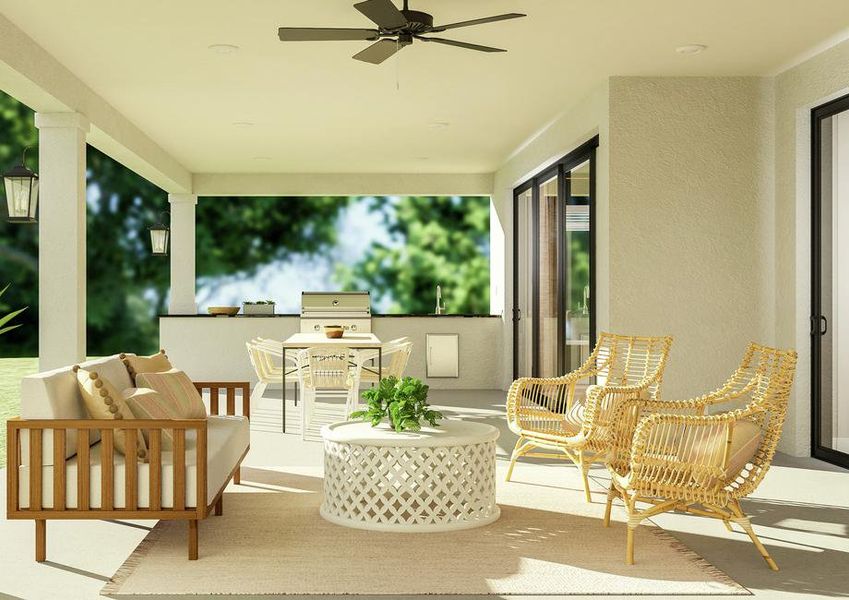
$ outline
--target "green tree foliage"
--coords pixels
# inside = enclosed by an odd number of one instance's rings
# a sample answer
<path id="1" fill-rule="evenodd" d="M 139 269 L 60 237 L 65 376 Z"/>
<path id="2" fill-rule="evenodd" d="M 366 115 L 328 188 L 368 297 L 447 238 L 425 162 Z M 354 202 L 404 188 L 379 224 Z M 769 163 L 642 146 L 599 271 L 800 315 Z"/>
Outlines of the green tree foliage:
<path id="1" fill-rule="evenodd" d="M 348 197 L 269 198 L 265 197 L 223 197 L 201 199 L 197 211 L 197 272 L 208 278 L 226 276 L 243 279 L 253 276 L 260 268 L 274 261 L 285 260 L 293 254 L 307 255 L 320 253 L 334 244 L 337 238 L 336 226 L 339 215 L 352 200 Z"/>
<path id="2" fill-rule="evenodd" d="M 447 313 L 489 313 L 489 250 L 490 206 L 488 197 L 400 197 L 393 203 L 375 202 L 371 209 L 381 212 L 387 227 L 397 244 L 376 244 L 351 270 L 340 269 L 336 275 L 346 289 L 369 289 L 378 299 L 388 296 L 393 300 L 391 312 L 410 313 L 434 313 L 436 285 L 441 285 Z"/>
<path id="3" fill-rule="evenodd" d="M 5 205 L 0 211 L 0 281 L 13 283 L 3 298 L 0 313 L 12 307 L 30 306 L 16 321 L 22 326 L 5 334 L 0 341 L 0 357 L 11 356 L 33 356 L 37 355 L 38 275 L 38 225 L 8 223 L 5 218 L 6 210 Z M 33 147 L 37 145 L 37 134 L 31 109 L 0 92 L 0 171 L 4 171 L 20 162 L 23 150 L 27 146 Z M 31 151 L 27 157 L 27 166 L 37 172 L 38 168 L 37 152 Z M 7 202 L 3 192 L 2 203 Z"/>
<path id="4" fill-rule="evenodd" d="M 153 353 L 158 347 L 158 328 L 157 315 L 165 310 L 170 274 L 168 259 L 151 255 L 148 227 L 156 222 L 159 213 L 167 210 L 167 193 L 91 146 L 87 152 L 87 351 L 89 355 L 106 355 L 118 352 Z"/>
<path id="5" fill-rule="evenodd" d="M 576 231 L 571 233 L 569 242 L 570 246 L 570 260 L 569 273 L 570 281 L 569 285 L 570 303 L 569 309 L 576 312 L 582 310 L 584 303 L 584 291 L 589 285 L 590 264 L 589 249 L 589 232 Z"/>

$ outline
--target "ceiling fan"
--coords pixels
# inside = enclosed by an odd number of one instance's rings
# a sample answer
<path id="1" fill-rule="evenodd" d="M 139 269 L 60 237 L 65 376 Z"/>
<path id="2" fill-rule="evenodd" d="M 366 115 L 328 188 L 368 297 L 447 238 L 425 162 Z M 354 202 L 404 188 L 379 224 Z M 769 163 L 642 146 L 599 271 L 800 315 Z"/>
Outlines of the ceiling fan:
<path id="1" fill-rule="evenodd" d="M 448 30 L 527 16 L 519 13 L 511 13 L 435 26 L 433 16 L 427 13 L 409 9 L 408 0 L 404 0 L 403 9 L 399 10 L 391 0 L 366 0 L 353 5 L 355 8 L 377 25 L 378 29 L 350 28 L 304 28 L 280 27 L 278 33 L 280 41 L 321 41 L 352 40 L 373 41 L 374 43 L 353 56 L 354 59 L 374 64 L 380 64 L 404 47 L 412 44 L 414 40 L 442 44 L 484 52 L 507 52 L 502 49 L 436 37 L 426 37 L 422 34 L 439 33 Z"/>

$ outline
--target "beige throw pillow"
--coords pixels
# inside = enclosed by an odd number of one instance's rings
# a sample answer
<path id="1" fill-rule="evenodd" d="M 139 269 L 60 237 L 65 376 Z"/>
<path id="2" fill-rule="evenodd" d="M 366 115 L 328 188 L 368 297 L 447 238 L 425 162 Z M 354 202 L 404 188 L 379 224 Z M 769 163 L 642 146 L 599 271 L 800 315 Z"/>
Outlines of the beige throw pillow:
<path id="1" fill-rule="evenodd" d="M 122 354 L 119 356 L 126 367 L 133 382 L 136 383 L 136 376 L 142 373 L 153 373 L 169 371 L 173 368 L 164 350 L 160 350 L 159 353 L 149 356 L 141 356 Z"/>
<path id="2" fill-rule="evenodd" d="M 153 389 L 161 395 L 177 416 L 177 418 L 188 419 L 204 419 L 208 416 L 201 396 L 190 379 L 183 371 L 175 369 L 161 373 L 142 373 L 137 376 L 137 386 Z"/>
<path id="3" fill-rule="evenodd" d="M 79 388 L 89 415 L 92 419 L 129 420 L 135 418 L 124 401 L 121 393 L 107 380 L 99 376 L 98 373 L 74 366 Z M 114 447 L 117 452 L 126 455 L 126 439 L 125 430 L 114 430 Z M 147 448 L 143 435 L 136 435 L 136 450 L 138 459 L 145 460 L 147 456 Z"/>

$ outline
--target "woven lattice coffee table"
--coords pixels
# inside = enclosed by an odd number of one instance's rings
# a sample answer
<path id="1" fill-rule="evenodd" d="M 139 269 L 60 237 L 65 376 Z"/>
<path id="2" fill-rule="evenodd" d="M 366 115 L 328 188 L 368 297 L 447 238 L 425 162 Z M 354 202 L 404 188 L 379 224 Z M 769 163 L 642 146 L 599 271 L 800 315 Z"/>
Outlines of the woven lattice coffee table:
<path id="1" fill-rule="evenodd" d="M 500 433 L 493 426 L 478 423 L 443 420 L 437 428 L 424 427 L 420 432 L 395 433 L 384 424 L 374 428 L 364 422 L 344 422 L 323 427 L 321 432 L 324 440 L 324 498 L 320 513 L 326 520 L 343 526 L 380 531 L 413 532 L 447 531 L 482 526 L 497 520 L 501 512 L 495 501 L 495 442 Z"/>

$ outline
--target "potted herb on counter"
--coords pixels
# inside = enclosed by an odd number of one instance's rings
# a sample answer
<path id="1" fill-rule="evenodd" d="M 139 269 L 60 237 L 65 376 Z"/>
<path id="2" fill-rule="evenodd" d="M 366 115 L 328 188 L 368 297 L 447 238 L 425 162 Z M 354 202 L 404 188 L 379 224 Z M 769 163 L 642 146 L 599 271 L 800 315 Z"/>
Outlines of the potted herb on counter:
<path id="1" fill-rule="evenodd" d="M 260 301 L 247 301 L 243 302 L 243 314 L 250 316 L 274 316 L 276 304 L 273 300 L 262 300 Z"/>

